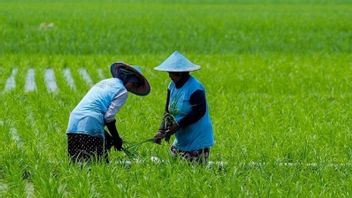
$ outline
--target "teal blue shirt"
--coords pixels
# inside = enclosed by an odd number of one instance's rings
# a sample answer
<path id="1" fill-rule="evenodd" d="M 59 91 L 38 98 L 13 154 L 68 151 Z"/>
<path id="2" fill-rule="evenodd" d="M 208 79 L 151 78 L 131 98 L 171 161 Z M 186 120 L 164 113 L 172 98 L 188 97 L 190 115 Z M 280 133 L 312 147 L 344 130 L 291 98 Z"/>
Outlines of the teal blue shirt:
<path id="1" fill-rule="evenodd" d="M 204 116 L 194 123 L 183 128 L 178 129 L 175 134 L 176 138 L 173 144 L 177 149 L 184 151 L 191 151 L 210 147 L 214 144 L 213 129 L 207 106 Z M 175 116 L 177 123 L 188 114 L 192 111 L 192 107 L 189 101 L 191 96 L 195 91 L 200 90 L 205 91 L 201 83 L 197 80 L 194 77 L 190 76 L 183 86 L 177 89 L 175 85 L 172 81 L 169 85 L 170 95 L 168 110 L 171 114 Z"/>

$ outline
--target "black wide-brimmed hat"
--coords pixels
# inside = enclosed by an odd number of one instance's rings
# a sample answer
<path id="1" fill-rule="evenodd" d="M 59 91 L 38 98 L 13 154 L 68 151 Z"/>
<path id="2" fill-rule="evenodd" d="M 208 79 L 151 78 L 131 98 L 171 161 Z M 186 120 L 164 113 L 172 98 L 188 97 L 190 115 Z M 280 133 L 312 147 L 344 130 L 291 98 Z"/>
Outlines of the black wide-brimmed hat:
<path id="1" fill-rule="evenodd" d="M 140 86 L 137 87 L 137 88 L 130 90 L 129 91 L 137 95 L 144 96 L 148 95 L 150 92 L 150 84 L 141 72 L 139 67 L 135 66 L 131 66 L 125 63 L 121 62 L 116 62 L 118 63 L 113 63 L 110 68 L 110 71 L 112 75 L 114 78 L 118 78 L 118 76 L 123 75 L 121 76 L 128 75 L 133 75 L 137 78 L 138 78 L 140 82 Z"/>

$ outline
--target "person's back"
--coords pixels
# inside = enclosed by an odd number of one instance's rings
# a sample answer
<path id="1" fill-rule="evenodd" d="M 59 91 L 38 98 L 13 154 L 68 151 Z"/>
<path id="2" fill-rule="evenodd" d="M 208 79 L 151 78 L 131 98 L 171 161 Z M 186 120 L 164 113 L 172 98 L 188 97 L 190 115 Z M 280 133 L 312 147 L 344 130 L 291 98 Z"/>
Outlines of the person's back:
<path id="1" fill-rule="evenodd" d="M 122 96 L 124 102 L 128 97 L 127 91 L 123 84 L 121 80 L 117 78 L 109 78 L 111 79 L 106 79 L 99 82 L 92 87 L 73 110 L 70 116 L 71 117 L 69 127 L 66 133 L 75 133 L 95 135 L 103 136 L 104 130 L 103 128 L 104 124 L 104 116 L 108 109 L 113 99 L 117 96 Z"/>

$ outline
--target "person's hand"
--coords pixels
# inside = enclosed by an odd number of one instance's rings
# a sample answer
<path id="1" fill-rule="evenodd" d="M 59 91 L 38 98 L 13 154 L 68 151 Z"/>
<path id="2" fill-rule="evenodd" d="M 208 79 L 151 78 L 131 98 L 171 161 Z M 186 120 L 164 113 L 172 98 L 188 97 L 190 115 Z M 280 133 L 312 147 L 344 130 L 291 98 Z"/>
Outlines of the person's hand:
<path id="1" fill-rule="evenodd" d="M 111 135 L 105 131 L 105 148 L 107 151 L 111 151 L 110 150 L 114 145 L 114 141 Z"/>
<path id="2" fill-rule="evenodd" d="M 175 134 L 179 127 L 180 126 L 176 123 L 175 123 L 169 127 L 167 131 L 166 129 L 165 138 L 164 136 L 165 140 L 165 141 L 169 142 L 170 138 L 173 134 Z"/>
<path id="3" fill-rule="evenodd" d="M 172 124 L 169 128 L 168 126 L 167 133 L 171 133 L 172 134 L 176 133 L 177 129 L 178 131 L 179 125 L 176 123 Z"/>
<path id="4" fill-rule="evenodd" d="M 161 140 L 165 137 L 165 131 L 161 130 L 159 130 L 154 137 L 154 143 L 159 144 L 161 144 Z"/>
<path id="5" fill-rule="evenodd" d="M 115 149 L 119 151 L 123 150 L 122 149 L 123 140 L 119 137 L 120 138 L 114 139 L 114 143 L 113 141 Z"/>

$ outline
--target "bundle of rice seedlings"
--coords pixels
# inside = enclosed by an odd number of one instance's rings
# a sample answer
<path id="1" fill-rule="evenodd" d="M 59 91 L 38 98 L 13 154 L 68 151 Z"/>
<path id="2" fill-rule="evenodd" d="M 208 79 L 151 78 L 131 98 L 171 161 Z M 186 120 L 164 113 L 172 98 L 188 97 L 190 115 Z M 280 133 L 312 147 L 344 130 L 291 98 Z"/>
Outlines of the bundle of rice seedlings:
<path id="1" fill-rule="evenodd" d="M 138 151 L 137 151 L 140 146 L 145 143 L 149 142 L 153 142 L 154 139 L 152 138 L 145 140 L 141 142 L 136 143 L 130 142 L 125 142 L 123 148 L 124 149 L 122 149 L 126 156 L 131 159 L 135 159 L 139 157 Z"/>

